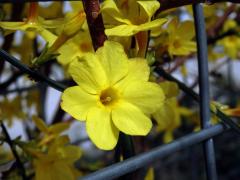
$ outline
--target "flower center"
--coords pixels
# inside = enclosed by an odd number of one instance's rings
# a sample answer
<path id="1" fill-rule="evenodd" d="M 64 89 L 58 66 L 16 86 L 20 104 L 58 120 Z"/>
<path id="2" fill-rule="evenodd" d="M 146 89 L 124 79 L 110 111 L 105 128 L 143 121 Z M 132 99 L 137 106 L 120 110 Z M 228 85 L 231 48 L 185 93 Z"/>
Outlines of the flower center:
<path id="1" fill-rule="evenodd" d="M 104 90 L 103 90 L 100 95 L 100 100 L 102 104 L 106 106 L 111 105 L 112 105 L 117 102 L 117 101 L 119 98 L 118 94 L 116 90 L 112 88 L 108 88 Z"/>

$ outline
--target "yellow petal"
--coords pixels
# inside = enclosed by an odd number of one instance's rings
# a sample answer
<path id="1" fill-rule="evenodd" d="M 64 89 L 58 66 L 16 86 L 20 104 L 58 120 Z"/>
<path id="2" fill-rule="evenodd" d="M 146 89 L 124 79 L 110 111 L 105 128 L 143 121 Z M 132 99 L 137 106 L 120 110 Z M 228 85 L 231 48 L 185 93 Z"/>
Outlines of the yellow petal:
<path id="1" fill-rule="evenodd" d="M 65 21 L 67 22 L 63 25 L 62 33 L 63 33 L 68 36 L 74 36 L 78 31 L 79 33 L 79 31 L 83 24 L 86 18 L 86 16 L 84 12 L 85 11 L 80 11 L 77 13 L 70 13 L 66 14 L 65 19 L 66 17 Z"/>
<path id="2" fill-rule="evenodd" d="M 105 30 L 105 33 L 109 36 L 131 36 L 136 34 L 141 31 L 147 31 L 155 28 L 158 27 L 162 26 L 167 20 L 162 18 L 161 19 L 157 19 L 153 21 L 138 25 L 132 25 L 126 24 L 122 25 L 118 25 L 112 28 L 108 29 Z"/>
<path id="3" fill-rule="evenodd" d="M 163 90 L 166 97 L 169 98 L 178 96 L 179 92 L 180 92 L 177 84 L 173 82 L 169 81 L 165 81 L 159 84 L 162 89 Z"/>
<path id="4" fill-rule="evenodd" d="M 150 114 L 154 112 L 162 106 L 165 98 L 162 89 L 156 83 L 139 81 L 137 82 L 132 82 L 127 86 L 126 87 L 123 92 L 123 99 L 135 105 L 139 108 L 146 114 Z"/>
<path id="5" fill-rule="evenodd" d="M 181 23 L 177 29 L 176 34 L 177 35 L 183 39 L 187 40 L 191 40 L 195 35 L 194 23 L 191 21 L 185 21 Z"/>
<path id="6" fill-rule="evenodd" d="M 72 172 L 70 167 L 64 162 L 60 161 L 61 162 L 56 162 L 51 164 L 51 165 L 47 171 L 51 171 L 51 173 L 52 179 L 50 180 L 75 180 L 73 172 Z"/>
<path id="7" fill-rule="evenodd" d="M 4 28 L 2 29 L 15 30 L 25 30 L 30 26 L 25 23 L 27 22 L 0 22 L 0 27 Z"/>
<path id="8" fill-rule="evenodd" d="M 162 107 L 157 110 L 153 115 L 153 117 L 156 121 L 158 125 L 158 128 L 156 128 L 160 131 L 168 129 L 174 121 L 175 117 L 175 112 L 173 108 L 169 103 L 165 103 Z"/>
<path id="9" fill-rule="evenodd" d="M 99 59 L 101 64 L 104 69 L 109 80 L 110 85 L 112 85 L 114 84 L 126 76 L 128 71 L 128 58 L 126 54 L 122 45 L 116 42 L 110 41 L 105 41 L 104 46 L 98 49 L 96 53 Z M 101 74 L 99 73 L 99 71 L 97 75 Z"/>
<path id="10" fill-rule="evenodd" d="M 179 109 L 179 113 L 183 116 L 189 116 L 193 114 L 193 113 L 190 109 L 183 107 L 178 107 Z"/>
<path id="11" fill-rule="evenodd" d="M 68 88 L 63 92 L 62 97 L 61 108 L 65 111 L 67 112 L 73 117 L 78 120 L 86 120 L 87 112 L 88 114 L 89 109 L 95 106 L 96 106 L 98 98 L 96 95 L 92 95 L 87 93 L 78 86 L 76 86 Z"/>
<path id="12" fill-rule="evenodd" d="M 61 153 L 62 158 L 66 163 L 71 164 L 72 164 L 81 157 L 82 153 L 79 147 L 77 146 L 72 145 L 68 145 L 68 146 L 63 147 L 63 151 L 62 149 Z"/>
<path id="13" fill-rule="evenodd" d="M 99 107 L 98 109 L 97 107 L 90 110 L 87 116 L 86 126 L 87 132 L 90 138 L 97 147 L 104 150 L 109 150 L 113 149 L 116 145 L 118 138 L 119 132 L 114 125 L 111 120 L 111 112 L 106 110 L 106 109 Z"/>
<path id="14" fill-rule="evenodd" d="M 53 125 L 49 127 L 49 131 L 52 133 L 54 133 L 58 134 L 66 130 L 70 127 L 70 124 L 68 123 L 63 122 L 65 123 L 58 123 Z"/>
<path id="15" fill-rule="evenodd" d="M 136 80 L 143 81 L 148 81 L 150 73 L 150 67 L 149 67 L 146 59 L 140 58 L 132 58 L 130 59 L 129 60 L 129 70 L 128 74 L 126 78 L 131 78 L 132 81 Z"/>
<path id="16" fill-rule="evenodd" d="M 122 25 L 118 25 L 112 28 L 106 29 L 105 30 L 106 35 L 109 36 L 131 36 L 137 33 L 138 26 L 134 25 L 124 24 Z"/>
<path id="17" fill-rule="evenodd" d="M 138 4 L 143 8 L 147 15 L 149 19 L 150 18 L 151 18 L 154 14 L 159 8 L 160 7 L 160 3 L 157 1 L 137 1 Z"/>
<path id="18" fill-rule="evenodd" d="M 168 19 L 161 18 L 160 19 L 156 19 L 150 22 L 145 23 L 140 25 L 139 27 L 138 25 L 137 32 L 141 31 L 145 31 L 149 30 L 162 26 L 167 20 Z"/>
<path id="19" fill-rule="evenodd" d="M 45 133 L 49 132 L 48 131 L 48 128 L 42 119 L 36 116 L 33 116 L 32 119 L 39 130 Z"/>
<path id="20" fill-rule="evenodd" d="M 163 138 L 164 143 L 171 143 L 169 142 L 173 141 L 174 137 L 173 136 L 173 132 L 171 131 L 166 131 Z"/>
<path id="21" fill-rule="evenodd" d="M 151 129 L 152 125 L 152 123 L 150 119 L 145 115 L 143 114 L 141 110 L 132 104 L 124 101 L 121 101 L 121 102 L 115 106 L 117 107 L 112 110 L 112 119 L 115 125 L 118 129 L 126 134 L 133 135 L 147 135 Z"/>
<path id="22" fill-rule="evenodd" d="M 49 171 L 49 166 L 46 166 L 45 164 L 38 161 L 35 162 L 36 179 L 37 180 L 44 180 L 42 179 L 47 180 L 53 180 L 51 176 L 51 171 Z"/>
<path id="23" fill-rule="evenodd" d="M 79 47 L 75 43 L 71 41 L 68 41 L 66 42 L 60 47 L 58 51 L 60 54 L 57 58 L 59 63 L 64 66 L 67 66 L 68 65 L 79 57 L 80 57 L 84 54 L 79 50 Z"/>
<path id="24" fill-rule="evenodd" d="M 42 38 L 48 42 L 49 46 L 51 46 L 57 38 L 58 37 L 46 29 L 42 28 L 38 33 L 42 36 Z"/>
<path id="25" fill-rule="evenodd" d="M 51 144 L 50 145 L 48 149 L 48 154 L 54 156 L 56 152 L 59 148 L 60 147 L 61 147 L 69 143 L 70 141 L 69 137 L 67 136 L 69 135 L 63 135 L 58 137 L 57 137 L 53 143 Z"/>
<path id="26" fill-rule="evenodd" d="M 155 179 L 154 176 L 154 171 L 153 167 L 150 167 L 147 172 L 146 176 L 145 176 L 144 180 L 154 180 Z"/>
<path id="27" fill-rule="evenodd" d="M 74 2 L 70 1 L 71 6 L 74 12 L 79 12 L 77 11 L 83 10 L 83 3 L 81 1 L 77 2 Z"/>
<path id="28" fill-rule="evenodd" d="M 114 25 L 114 24 L 118 23 L 131 24 L 131 21 L 127 20 L 129 19 L 124 18 L 120 11 L 116 5 L 116 3 L 112 0 L 106 0 L 102 3 L 101 7 L 101 11 L 103 15 L 103 19 L 105 24 L 108 26 L 110 24 Z M 116 21 L 118 22 L 113 22 Z"/>
<path id="29" fill-rule="evenodd" d="M 105 69 L 104 67 L 104 70 L 98 58 L 95 54 L 90 53 L 86 53 L 86 54 L 70 64 L 69 71 L 70 74 L 76 83 L 81 86 L 84 90 L 92 94 L 96 94 L 98 93 L 108 85 L 107 82 L 108 80 L 106 76 Z M 106 63 L 112 59 L 108 59 Z M 116 65 L 118 68 L 117 64 Z"/>
<path id="30" fill-rule="evenodd" d="M 148 81 L 150 73 L 150 69 L 148 65 L 146 60 L 141 58 L 130 58 L 128 62 L 129 65 L 128 70 L 129 68 L 128 73 L 126 77 L 115 85 L 118 89 L 122 89 L 129 85 L 131 82 L 138 81 Z"/>

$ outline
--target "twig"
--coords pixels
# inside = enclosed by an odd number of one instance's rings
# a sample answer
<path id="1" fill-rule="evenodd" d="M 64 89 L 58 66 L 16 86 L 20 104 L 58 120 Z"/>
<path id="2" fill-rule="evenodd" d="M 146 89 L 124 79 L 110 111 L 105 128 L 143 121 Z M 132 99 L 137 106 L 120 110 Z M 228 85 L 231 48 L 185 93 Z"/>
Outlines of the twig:
<path id="1" fill-rule="evenodd" d="M 192 97 L 195 101 L 199 102 L 200 100 L 199 95 L 190 88 L 185 85 L 185 84 L 181 82 L 177 79 L 163 70 L 162 68 L 158 67 L 155 70 L 155 72 L 164 78 L 170 81 L 172 81 L 178 84 L 179 88 Z M 217 109 L 215 110 L 211 108 L 211 112 L 221 119 L 224 123 L 228 125 L 232 128 L 238 133 L 240 133 L 240 129 L 238 125 L 232 119 L 226 115 L 221 111 Z"/>
<path id="2" fill-rule="evenodd" d="M 235 30 L 231 30 L 227 31 L 217 36 L 211 37 L 211 35 L 208 39 L 207 43 L 210 45 L 215 43 L 219 40 L 224 38 L 228 36 L 234 35 L 238 35 L 238 32 Z"/>
<path id="3" fill-rule="evenodd" d="M 15 72 L 11 77 L 4 82 L 0 84 L 0 88 L 1 90 L 6 89 L 7 89 L 9 85 L 15 81 L 24 74 L 22 73 L 24 72 L 18 71 L 20 72 Z"/>
<path id="4" fill-rule="evenodd" d="M 57 90 L 61 91 L 62 92 L 66 88 L 65 85 L 59 83 L 45 76 L 34 70 L 23 64 L 18 60 L 17 59 L 6 52 L 4 50 L 0 49 L 0 57 L 7 61 L 11 64 L 17 68 L 21 71 L 27 74 L 32 78 L 37 81 L 39 81 L 43 82 Z"/>
<path id="5" fill-rule="evenodd" d="M 195 3 L 204 3 L 211 4 L 223 2 L 228 2 L 237 3 L 235 4 L 240 3 L 240 1 L 238 0 L 157 0 L 159 1 L 161 5 L 158 11 L 157 10 L 157 14 L 158 14 L 166 10 L 179 7 L 187 5 L 191 5 Z"/>
<path id="6" fill-rule="evenodd" d="M 14 156 L 16 160 L 16 162 L 19 172 L 24 180 L 28 179 L 27 178 L 24 166 L 20 159 L 20 158 L 16 150 L 15 146 L 12 141 L 4 124 L 3 123 L 2 121 L 1 123 L 1 127 L 5 136 L 6 140 L 6 141 L 9 145 Z"/>
<path id="7" fill-rule="evenodd" d="M 224 13 L 222 17 L 220 17 L 216 23 L 211 27 L 207 30 L 207 32 L 208 36 L 213 37 L 215 37 L 219 32 L 222 28 L 222 27 L 227 19 L 228 19 L 229 15 L 236 9 L 236 4 L 233 4 L 227 8 Z"/>

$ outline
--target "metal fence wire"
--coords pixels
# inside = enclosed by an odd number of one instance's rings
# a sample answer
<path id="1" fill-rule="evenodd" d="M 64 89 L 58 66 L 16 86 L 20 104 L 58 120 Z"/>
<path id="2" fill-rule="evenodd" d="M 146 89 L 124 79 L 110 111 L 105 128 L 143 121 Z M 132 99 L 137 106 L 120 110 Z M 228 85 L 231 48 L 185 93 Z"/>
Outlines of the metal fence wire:
<path id="1" fill-rule="evenodd" d="M 216 168 L 214 147 L 213 138 L 215 136 L 223 133 L 230 129 L 240 134 L 240 130 L 237 124 L 231 119 L 219 110 L 212 110 L 210 106 L 209 87 L 208 55 L 207 48 L 207 38 L 205 28 L 204 16 L 202 6 L 201 4 L 194 4 L 193 7 L 194 18 L 196 35 L 197 47 L 198 70 L 199 76 L 199 95 L 189 88 L 184 84 L 160 68 L 156 68 L 155 72 L 167 80 L 176 82 L 181 90 L 182 90 L 200 104 L 200 110 L 201 128 L 203 129 L 198 132 L 187 135 L 167 144 L 162 145 L 146 152 L 135 156 L 128 159 L 104 168 L 80 178 L 80 179 L 85 180 L 114 179 L 122 176 L 153 163 L 161 158 L 167 157 L 175 152 L 188 148 L 188 147 L 202 143 L 204 150 L 204 158 L 206 174 L 208 180 L 218 180 Z M 18 69 L 27 74 L 59 91 L 63 91 L 66 87 L 59 83 L 20 63 L 17 59 L 13 57 L 3 50 L 1 48 L 0 53 L 0 57 L 3 58 Z M 212 126 L 210 123 L 210 111 L 216 115 L 221 119 L 222 123 Z M 1 3 L 5 2 L 9 2 L 13 3 L 18 1 L 10 0 L 1 0 Z M 25 2 L 32 2 L 32 0 L 24 1 Z"/>

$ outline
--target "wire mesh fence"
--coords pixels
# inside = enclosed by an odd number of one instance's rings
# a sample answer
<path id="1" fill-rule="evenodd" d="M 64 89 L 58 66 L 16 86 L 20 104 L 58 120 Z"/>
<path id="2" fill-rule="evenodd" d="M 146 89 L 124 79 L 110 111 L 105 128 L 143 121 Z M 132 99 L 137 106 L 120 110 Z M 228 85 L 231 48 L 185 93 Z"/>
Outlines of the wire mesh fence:
<path id="1" fill-rule="evenodd" d="M 123 161 L 114 164 L 90 174 L 80 178 L 85 180 L 104 179 L 114 179 L 125 175 L 150 164 L 162 158 L 169 156 L 173 153 L 201 143 L 202 143 L 204 151 L 204 158 L 206 174 L 208 180 L 217 180 L 218 176 L 216 168 L 216 161 L 213 138 L 218 135 L 224 133 L 229 130 L 235 131 L 236 133 L 240 133 L 240 130 L 236 122 L 231 119 L 218 109 L 213 109 L 210 107 L 209 86 L 209 79 L 207 43 L 207 36 L 205 30 L 205 26 L 203 10 L 201 4 L 193 4 L 194 19 L 195 25 L 197 48 L 198 69 L 199 77 L 199 95 L 171 75 L 160 68 L 156 68 L 155 72 L 167 80 L 176 82 L 182 91 L 199 103 L 200 107 L 201 130 L 198 132 L 189 134 L 170 143 L 157 147 L 146 152 L 129 158 Z M 55 89 L 62 92 L 66 87 L 61 83 L 48 78 L 48 77 L 24 65 L 17 59 L 1 49 L 0 52 L 0 57 L 8 62 L 22 72 L 27 74 L 40 83 L 44 83 L 48 86 L 50 86 Z M 222 123 L 215 125 L 211 125 L 210 120 L 210 113 L 213 113 L 221 119 Z M 8 0 L 2 0 L 1 3 L 9 2 L 14 3 L 20 1 Z M 23 2 L 34 2 L 29 0 Z M 45 0 L 41 0 L 43 3 Z"/>

